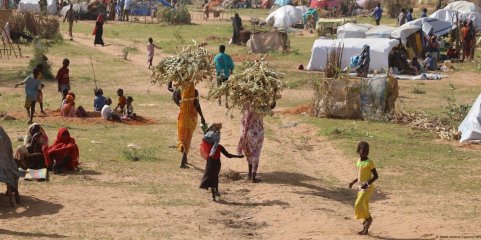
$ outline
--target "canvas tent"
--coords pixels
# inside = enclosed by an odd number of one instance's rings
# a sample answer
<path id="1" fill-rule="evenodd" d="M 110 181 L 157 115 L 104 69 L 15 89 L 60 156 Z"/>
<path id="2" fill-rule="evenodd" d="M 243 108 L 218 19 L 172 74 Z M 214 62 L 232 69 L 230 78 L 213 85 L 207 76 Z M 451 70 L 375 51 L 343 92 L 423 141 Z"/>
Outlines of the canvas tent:
<path id="1" fill-rule="evenodd" d="M 279 8 L 267 16 L 266 21 L 268 25 L 273 26 L 279 29 L 286 30 L 293 24 L 302 22 L 304 13 L 301 9 L 291 6 L 290 5 Z"/>
<path id="2" fill-rule="evenodd" d="M 391 33 L 391 38 L 393 38 L 401 40 L 402 44 L 405 45 L 409 37 L 421 30 L 421 27 L 412 25 L 404 25 L 399 27 L 398 27 L 392 32 Z"/>
<path id="3" fill-rule="evenodd" d="M 76 14 L 87 14 L 88 12 L 88 10 L 87 3 L 83 2 L 85 3 L 77 4 L 73 4 L 73 9 Z M 66 5 L 68 6 L 64 6 L 61 10 L 61 13 L 62 17 L 66 17 L 65 16 L 70 7 L 70 5 Z"/>
<path id="4" fill-rule="evenodd" d="M 38 5 L 39 0 L 21 0 L 18 5 L 18 12 L 27 12 L 40 13 L 40 8 L 39 3 Z M 47 13 L 51 15 L 55 15 L 57 12 L 57 5 L 55 0 L 47 0 Z"/>
<path id="5" fill-rule="evenodd" d="M 435 35 L 440 36 L 444 35 L 450 32 L 452 28 L 456 28 L 456 25 L 454 25 L 450 22 L 449 22 L 442 20 L 433 18 L 425 17 L 408 22 L 403 25 L 417 26 L 422 28 L 425 33 L 428 34 L 431 29 Z"/>
<path id="6" fill-rule="evenodd" d="M 475 140 L 480 141 L 481 139 L 481 93 L 477 98 L 475 102 L 472 106 L 470 110 L 465 118 L 459 126 L 457 130 L 461 132 L 461 134 L 460 142 L 463 142 Z"/>
<path id="7" fill-rule="evenodd" d="M 360 54 L 364 45 L 370 45 L 370 70 L 382 70 L 388 68 L 388 56 L 392 49 L 399 44 L 399 40 L 387 39 L 372 39 L 350 38 L 343 39 L 319 39 L 314 42 L 311 52 L 311 57 L 306 70 L 313 71 L 323 71 L 327 62 L 327 52 L 332 48 L 342 45 L 344 46 L 341 63 L 342 68 L 349 66 L 350 58 Z"/>
<path id="8" fill-rule="evenodd" d="M 383 25 L 378 25 L 380 26 L 375 26 L 366 31 L 365 36 L 366 34 L 366 38 L 391 38 L 391 35 L 393 31 L 397 29 L 396 27 L 385 26 Z"/>
<path id="9" fill-rule="evenodd" d="M 430 18 L 434 18 L 442 20 L 453 23 L 457 23 L 458 17 L 461 22 L 468 19 L 474 22 L 476 27 L 481 27 L 481 12 L 463 12 L 450 9 L 440 9 L 429 16 Z"/>
<path id="10" fill-rule="evenodd" d="M 347 23 L 337 28 L 337 37 L 338 39 L 347 38 L 365 38 L 366 36 L 366 31 L 374 26 L 369 24 L 363 24 Z"/>
<path id="11" fill-rule="evenodd" d="M 288 50 L 289 46 L 288 38 L 287 33 L 276 31 L 271 32 L 259 32 L 251 34 L 250 38 L 246 44 L 249 52 L 254 53 L 266 53 L 270 51 L 284 51 Z"/>
<path id="12" fill-rule="evenodd" d="M 467 13 L 476 12 L 481 13 L 481 7 L 476 5 L 475 3 L 464 1 L 457 1 L 455 2 L 449 3 L 444 9 L 452 10 L 457 11 L 461 13 Z"/>

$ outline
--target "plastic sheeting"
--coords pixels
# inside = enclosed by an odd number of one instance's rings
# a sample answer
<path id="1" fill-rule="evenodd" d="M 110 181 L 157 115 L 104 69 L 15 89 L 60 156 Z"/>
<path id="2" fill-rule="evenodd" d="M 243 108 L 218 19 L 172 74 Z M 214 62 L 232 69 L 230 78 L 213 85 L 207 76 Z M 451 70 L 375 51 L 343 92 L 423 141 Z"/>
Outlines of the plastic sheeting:
<path id="1" fill-rule="evenodd" d="M 432 28 L 434 34 L 438 36 L 441 36 L 446 34 L 450 32 L 453 27 L 457 27 L 450 22 L 449 22 L 438 19 L 426 17 L 427 18 L 422 18 L 411 21 L 404 24 L 403 26 L 408 25 L 413 26 L 417 26 L 423 28 L 423 31 L 427 34 L 429 30 L 426 30 Z"/>
<path id="2" fill-rule="evenodd" d="M 399 44 L 399 40 L 389 39 L 377 39 L 373 38 L 369 39 L 351 38 L 347 38 L 343 39 L 337 39 L 333 40 L 327 39 L 319 39 L 314 42 L 311 52 L 311 57 L 306 70 L 313 71 L 323 71 L 327 62 L 327 54 L 330 49 L 343 44 L 344 48 L 341 63 L 342 68 L 349 66 L 350 58 L 360 54 L 364 45 L 370 45 L 370 70 L 382 70 L 388 69 L 388 56 L 392 49 Z"/>
<path id="3" fill-rule="evenodd" d="M 466 13 L 458 12 L 454 10 L 448 9 L 440 9 L 434 13 L 429 16 L 430 18 L 434 18 L 442 20 L 453 23 L 457 23 L 457 19 L 456 17 L 457 15 L 460 21 L 469 20 L 473 21 L 476 27 L 481 27 L 481 13 L 477 12 L 472 12 Z"/>
<path id="4" fill-rule="evenodd" d="M 481 94 L 480 94 L 472 106 L 470 110 L 465 118 L 459 126 L 457 130 L 461 132 L 461 137 L 460 142 L 473 141 L 480 141 L 481 139 Z"/>
<path id="5" fill-rule="evenodd" d="M 398 28 L 394 27 L 387 26 L 381 25 L 377 26 L 375 26 L 371 28 L 365 33 L 367 39 L 368 38 L 391 38 L 392 32 L 396 30 Z"/>
<path id="6" fill-rule="evenodd" d="M 458 1 L 450 3 L 443 9 L 445 9 L 457 11 L 461 13 L 467 13 L 476 12 L 481 13 L 481 7 L 471 2 L 463 1 Z"/>
<path id="7" fill-rule="evenodd" d="M 275 27 L 279 29 L 286 30 L 291 26 L 296 23 L 298 23 L 302 22 L 304 13 L 303 10 L 288 5 L 280 8 L 269 14 L 267 18 L 266 17 L 266 22 L 270 25 Z"/>
<path id="8" fill-rule="evenodd" d="M 85 3 L 77 4 L 73 4 L 73 9 L 76 14 L 84 14 L 88 13 L 88 10 L 87 3 L 83 2 Z M 70 5 L 66 5 L 68 6 L 64 6 L 61 10 L 61 14 L 64 18 L 66 14 L 70 7 Z"/>
<path id="9" fill-rule="evenodd" d="M 39 0 L 21 0 L 18 5 L 18 11 L 21 12 L 27 12 L 40 13 L 40 8 L 39 3 L 38 5 Z M 47 13 L 51 15 L 55 15 L 57 12 L 57 5 L 55 0 L 47 0 Z"/>
<path id="10" fill-rule="evenodd" d="M 337 28 L 337 37 L 338 39 L 349 38 L 365 38 L 366 36 L 366 31 L 371 28 L 373 27 L 373 25 L 367 24 L 361 24 L 347 23 Z"/>
<path id="11" fill-rule="evenodd" d="M 250 38 L 246 44 L 249 52 L 254 53 L 266 53 L 270 51 L 284 51 L 289 48 L 288 43 L 288 38 L 287 33 L 278 32 L 277 30 L 273 32 L 260 32 L 251 34 Z"/>
<path id="12" fill-rule="evenodd" d="M 411 35 L 417 32 L 422 28 L 418 26 L 406 25 L 402 25 L 404 26 L 397 27 L 391 34 L 391 38 L 400 39 L 403 45 L 406 46 L 407 40 Z"/>

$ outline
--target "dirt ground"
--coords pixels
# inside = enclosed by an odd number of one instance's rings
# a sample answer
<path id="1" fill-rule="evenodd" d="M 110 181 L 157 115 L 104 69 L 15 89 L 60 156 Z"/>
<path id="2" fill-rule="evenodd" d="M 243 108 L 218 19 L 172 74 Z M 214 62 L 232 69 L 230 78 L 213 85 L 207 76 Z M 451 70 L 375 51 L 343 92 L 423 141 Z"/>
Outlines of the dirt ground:
<path id="1" fill-rule="evenodd" d="M 50 184 L 38 183 L 21 184 L 22 202 L 16 210 L 9 207 L 4 195 L 0 196 L 0 239 L 213 239 L 413 239 L 435 239 L 437 235 L 481 234 L 479 222 L 453 220 L 438 210 L 440 205 L 449 207 L 449 200 L 469 201 L 465 196 L 448 196 L 398 191 L 389 193 L 382 190 L 382 180 L 371 203 L 374 220 L 370 237 L 360 237 L 355 234 L 360 228 L 362 222 L 353 220 L 353 204 L 357 190 L 347 188 L 349 181 L 356 177 L 355 161 L 333 146 L 330 142 L 316 134 L 316 130 L 311 126 L 297 122 L 295 115 L 308 110 L 307 106 L 292 110 L 279 109 L 276 115 L 277 124 L 266 121 L 265 128 L 271 130 L 270 141 L 265 142 L 260 165 L 260 183 L 254 184 L 244 180 L 234 181 L 223 181 L 220 186 L 222 198 L 219 202 L 210 202 L 210 195 L 206 191 L 201 203 L 190 206 L 166 206 L 151 204 L 153 196 L 127 188 L 110 188 L 108 184 L 120 182 L 135 189 L 136 183 L 147 182 L 153 185 L 164 184 L 164 180 L 153 174 L 126 176 L 116 172 L 99 173 L 94 170 L 68 176 L 52 176 Z M 225 109 L 210 101 L 202 100 L 201 104 L 207 119 L 223 122 L 223 142 L 228 150 L 234 151 L 239 137 L 238 115 L 233 119 L 225 113 Z M 128 44 L 118 40 L 108 39 L 109 46 L 96 48 L 101 52 L 115 56 Z M 244 160 L 234 160 L 224 159 L 222 168 L 239 171 L 245 179 L 247 165 Z M 193 150 L 190 162 L 193 166 L 186 171 L 200 178 L 204 162 Z M 131 63 L 146 69 L 144 46 L 139 48 L 142 53 L 131 56 Z M 73 43 L 93 48 L 92 39 L 77 34 Z M 306 90 L 290 90 L 283 97 L 296 100 Z M 82 180 L 85 184 L 79 185 L 67 185 L 69 178 Z M 380 172 L 382 177 L 401 173 L 393 171 Z M 199 179 L 194 177 L 191 188 L 196 189 Z M 208 89 L 202 85 L 198 90 L 205 96 Z M 177 110 L 173 107 L 165 110 L 175 116 Z M 407 200 L 413 198 L 420 204 L 407 204 Z M 156 59 L 167 56 L 157 50 Z M 200 142 L 200 134 L 195 134 L 193 142 Z M 92 182 L 105 184 L 105 187 L 93 186 Z M 177 170 L 179 175 L 185 172 Z"/>

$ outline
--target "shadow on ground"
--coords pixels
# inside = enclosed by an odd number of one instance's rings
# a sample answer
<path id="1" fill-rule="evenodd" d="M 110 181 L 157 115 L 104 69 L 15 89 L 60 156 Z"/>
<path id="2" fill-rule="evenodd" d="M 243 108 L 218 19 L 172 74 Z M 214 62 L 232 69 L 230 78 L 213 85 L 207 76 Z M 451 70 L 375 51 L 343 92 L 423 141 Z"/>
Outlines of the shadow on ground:
<path id="1" fill-rule="evenodd" d="M 296 190 L 293 192 L 303 195 L 311 195 L 325 198 L 340 202 L 346 204 L 352 205 L 354 203 L 356 196 L 356 190 L 350 189 L 347 186 L 347 182 L 345 188 L 333 187 L 325 187 L 321 186 L 322 180 L 310 176 L 305 174 L 281 171 L 262 173 L 262 182 L 269 184 L 275 184 L 288 185 L 303 188 L 305 188 Z M 386 194 L 378 190 L 372 196 L 371 202 L 379 201 L 389 199 Z"/>
<path id="2" fill-rule="evenodd" d="M 0 235 L 3 236 L 12 236 L 21 237 L 40 238 L 47 238 L 51 239 L 64 238 L 68 238 L 68 236 L 61 235 L 57 234 L 51 234 L 35 232 L 29 233 L 31 232 L 22 232 L 6 230 L 4 229 L 0 229 Z"/>
<path id="3" fill-rule="evenodd" d="M 40 216 L 47 215 L 52 215 L 58 213 L 61 208 L 62 210 L 63 205 L 43 200 L 34 197 L 26 196 L 22 196 L 20 192 L 20 198 L 21 202 L 17 204 L 17 208 L 12 208 L 9 203 L 8 197 L 4 194 L 0 194 L 0 219 L 4 219 L 19 218 L 27 217 L 27 218 Z"/>

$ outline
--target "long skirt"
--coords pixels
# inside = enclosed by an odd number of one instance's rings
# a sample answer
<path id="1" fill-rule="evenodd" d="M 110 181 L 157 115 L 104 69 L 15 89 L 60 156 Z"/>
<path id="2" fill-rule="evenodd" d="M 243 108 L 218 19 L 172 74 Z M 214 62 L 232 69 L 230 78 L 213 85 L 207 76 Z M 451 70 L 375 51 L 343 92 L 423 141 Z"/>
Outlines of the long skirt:
<path id="1" fill-rule="evenodd" d="M 257 114 L 249 108 L 247 108 L 242 111 L 241 124 L 241 137 L 240 137 L 237 150 L 239 154 L 244 154 L 248 163 L 248 164 L 252 165 L 252 173 L 256 173 L 258 168 L 259 162 L 260 157 L 264 139 L 263 117 L 261 115 Z"/>
<path id="2" fill-rule="evenodd" d="M 369 208 L 369 201 L 371 196 L 375 189 L 373 185 L 371 185 L 366 189 L 358 192 L 356 201 L 355 202 L 354 211 L 355 219 L 366 219 L 370 217 Z"/>
<path id="3" fill-rule="evenodd" d="M 220 159 L 214 159 L 212 160 L 207 160 L 204 174 L 200 185 L 199 188 L 208 189 L 209 187 L 212 188 L 216 188 L 218 187 L 219 179 L 219 175 L 221 168 L 221 163 Z"/>
<path id="4" fill-rule="evenodd" d="M 103 32 L 103 24 L 98 24 L 98 22 L 96 26 L 95 37 L 94 44 L 97 44 L 104 45 L 103 38 L 102 40 Z"/>

